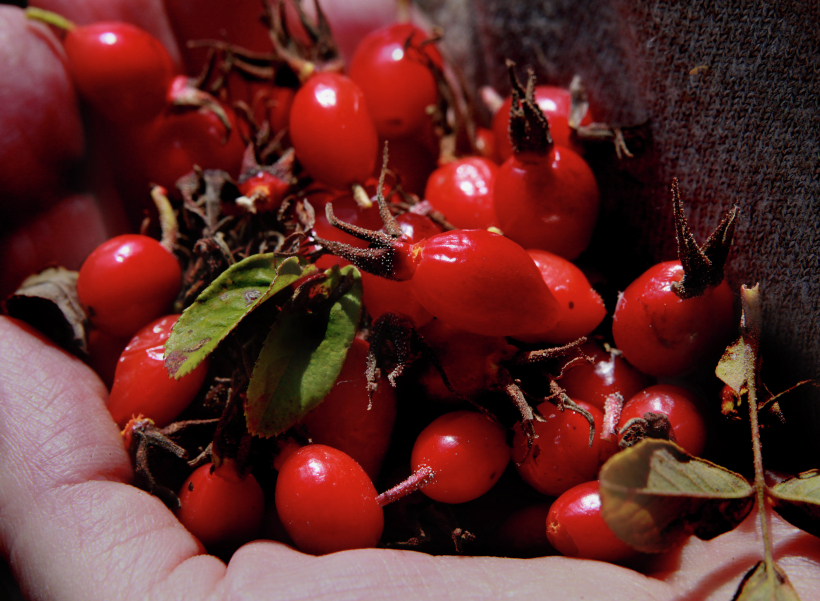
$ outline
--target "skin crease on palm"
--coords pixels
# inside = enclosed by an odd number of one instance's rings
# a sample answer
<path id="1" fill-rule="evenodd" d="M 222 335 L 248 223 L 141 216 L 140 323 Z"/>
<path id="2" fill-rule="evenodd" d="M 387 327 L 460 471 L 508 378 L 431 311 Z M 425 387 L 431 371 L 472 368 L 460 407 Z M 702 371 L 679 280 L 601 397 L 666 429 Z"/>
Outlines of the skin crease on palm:
<path id="1" fill-rule="evenodd" d="M 643 562 L 640 572 L 609 564 L 556 557 L 528 560 L 493 558 L 435 557 L 413 552 L 369 549 L 312 558 L 276 542 L 255 542 L 240 549 L 227 565 L 206 553 L 159 500 L 129 485 L 133 473 L 118 431 L 104 406 L 107 392 L 93 371 L 12 320 L 0 318 L 0 548 L 26 595 L 36 599 L 408 599 L 456 599 L 541 598 L 572 599 L 730 599 L 743 573 L 763 556 L 755 511 L 739 528 L 710 542 L 692 540 L 677 551 Z M 0 289 L 12 289 L 26 273 L 54 260 L 75 269 L 94 246 L 123 228 L 122 215 L 104 194 L 67 194 L 68 170 L 80 162 L 85 144 L 78 110 L 55 38 L 43 26 L 26 24 L 20 9 L 0 5 L 0 131 L 19 134 L 0 136 L 0 224 Z M 95 20 L 128 20 L 150 31 L 180 56 L 161 0 L 53 0 L 33 4 L 56 11 L 83 24 Z M 805 601 L 820 588 L 820 541 L 773 517 L 775 555 Z M 368 0 L 354 4 L 341 0 L 323 3 L 337 30 L 354 40 L 366 25 L 377 27 L 394 16 L 386 1 Z M 47 174 L 26 185 L 6 164 L 16 156 L 15 169 L 42 168 L 45 157 L 51 157 Z M 47 115 L 49 127 L 37 126 L 32 107 Z M 359 15 L 371 15 L 365 25 Z"/>

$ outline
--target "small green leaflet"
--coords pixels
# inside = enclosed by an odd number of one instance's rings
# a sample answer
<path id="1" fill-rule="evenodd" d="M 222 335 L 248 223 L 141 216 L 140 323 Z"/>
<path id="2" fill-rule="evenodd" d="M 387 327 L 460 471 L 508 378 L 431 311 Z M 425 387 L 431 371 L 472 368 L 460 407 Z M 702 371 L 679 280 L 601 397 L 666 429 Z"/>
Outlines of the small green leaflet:
<path id="1" fill-rule="evenodd" d="M 732 601 L 799 601 L 799 597 L 790 582 L 785 571 L 774 561 L 769 572 L 767 568 L 766 561 L 760 561 L 745 575 Z"/>
<path id="2" fill-rule="evenodd" d="M 815 469 L 800 474 L 776 485 L 767 491 L 770 497 L 774 502 L 774 508 L 782 517 L 795 526 L 815 536 L 820 538 L 820 470 Z"/>
<path id="3" fill-rule="evenodd" d="M 165 365 L 169 375 L 177 379 L 193 371 L 240 322 L 246 316 L 275 294 L 301 278 L 316 272 L 316 268 L 302 258 L 278 256 L 272 253 L 251 256 L 230 267 L 213 281 L 184 312 L 174 327 L 165 347 Z"/>
<path id="4" fill-rule="evenodd" d="M 732 529 L 748 515 L 754 505 L 754 490 L 742 476 L 707 461 L 690 456 L 674 443 L 664 440 L 647 439 L 613 456 L 603 467 L 599 476 L 603 518 L 617 536 L 641 552 L 661 552 L 673 548 L 692 533 L 706 541 Z"/>
<path id="5" fill-rule="evenodd" d="M 361 297 L 362 293 L 361 276 L 353 266 L 347 266 L 340 270 L 336 268 L 327 271 L 326 294 L 331 297 L 311 312 L 283 309 L 270 331 L 253 371 L 248 389 L 245 410 L 247 426 L 250 433 L 264 437 L 274 436 L 288 429 L 319 404 L 329 392 L 339 374 L 359 323 L 362 310 Z M 344 282 L 351 285 L 340 297 L 333 299 L 332 290 Z"/>

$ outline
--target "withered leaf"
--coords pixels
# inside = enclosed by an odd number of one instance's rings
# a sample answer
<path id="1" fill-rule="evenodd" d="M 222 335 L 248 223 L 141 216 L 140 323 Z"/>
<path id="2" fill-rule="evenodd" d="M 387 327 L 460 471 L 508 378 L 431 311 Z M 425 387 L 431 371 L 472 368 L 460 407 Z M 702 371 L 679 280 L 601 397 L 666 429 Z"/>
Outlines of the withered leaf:
<path id="1" fill-rule="evenodd" d="M 4 302 L 4 309 L 7 315 L 25 322 L 39 330 L 63 348 L 75 354 L 88 355 L 86 335 L 87 316 L 78 298 L 76 288 L 78 272 L 59 267 L 46 269 L 25 279 L 18 290 Z"/>
<path id="2" fill-rule="evenodd" d="M 707 540 L 733 529 L 748 515 L 754 505 L 754 490 L 742 476 L 702 459 L 692 457 L 671 441 L 646 439 L 632 447 L 624 450 L 612 457 L 603 467 L 599 475 L 603 518 L 617 536 L 641 552 L 662 552 L 675 547 L 692 534 Z"/>
<path id="3" fill-rule="evenodd" d="M 776 562 L 772 562 L 771 573 L 766 568 L 767 564 L 764 560 L 756 564 L 743 578 L 732 601 L 799 601 L 799 597 L 790 582 L 785 572 Z"/>

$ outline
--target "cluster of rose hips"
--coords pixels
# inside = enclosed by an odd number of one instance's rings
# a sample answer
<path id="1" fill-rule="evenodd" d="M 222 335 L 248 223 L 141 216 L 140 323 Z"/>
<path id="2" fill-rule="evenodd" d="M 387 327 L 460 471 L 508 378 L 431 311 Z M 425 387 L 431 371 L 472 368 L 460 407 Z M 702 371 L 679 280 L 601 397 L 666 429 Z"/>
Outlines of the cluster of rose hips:
<path id="1" fill-rule="evenodd" d="M 620 561 L 633 554 L 601 521 L 596 476 L 605 460 L 641 436 L 668 437 L 695 456 L 707 445 L 703 401 L 677 381 L 716 358 L 731 339 L 734 323 L 733 296 L 721 274 L 734 224 L 728 217 L 702 247 L 693 244 L 674 188 L 681 260 L 652 266 L 619 296 L 609 329 L 604 301 L 574 261 L 588 246 L 598 217 L 599 191 L 576 130 L 593 118 L 576 114 L 569 90 L 520 84 L 510 64 L 512 95 L 498 107 L 491 130 L 460 121 L 446 64 L 430 35 L 405 22 L 371 33 L 362 40 L 344 76 L 330 60 L 324 66 L 293 54 L 281 10 L 267 14 L 278 58 L 275 82 L 255 82 L 265 111 L 246 106 L 244 124 L 224 91 L 213 96 L 176 73 L 160 42 L 127 23 L 69 26 L 63 42 L 78 92 L 96 114 L 121 127 L 117 135 L 151 163 L 140 164 L 141 176 L 172 191 L 183 175 L 178 244 L 142 235 L 119 236 L 96 248 L 80 269 L 76 290 L 92 324 L 92 363 L 122 342 L 108 406 L 144 469 L 150 440 L 182 457 L 188 453 L 169 439 L 186 424 L 209 422 L 208 402 L 222 410 L 214 446 L 199 445 L 202 455 L 177 492 L 179 520 L 212 551 L 223 553 L 261 536 L 276 536 L 314 554 L 396 543 L 385 535 L 385 506 L 408 494 L 415 495 L 394 504 L 397 520 L 436 514 L 453 539 L 470 540 L 449 511 L 488 498 L 500 479 L 514 490 L 523 481 L 533 489 L 507 508 L 493 508 L 502 519 L 495 541 L 536 536 L 529 546 L 501 545 L 497 553 L 538 554 L 553 547 L 565 555 Z M 225 267 L 265 244 L 307 257 L 323 269 L 351 263 L 361 270 L 365 319 L 330 393 L 319 406 L 274 441 L 248 442 L 247 432 L 225 435 L 236 405 L 221 403 L 231 371 L 222 354 L 177 380 L 166 373 L 165 344 L 182 310 Z M 427 533 L 406 523 L 407 545 L 420 544 Z M 208 173 L 220 182 L 215 192 L 206 195 Z M 389 150 L 386 177 L 381 158 L 385 141 Z M 390 358 L 396 363 L 389 379 L 383 373 Z M 143 470 L 153 488 L 162 478 Z M 380 494 L 373 482 L 395 484 Z"/>

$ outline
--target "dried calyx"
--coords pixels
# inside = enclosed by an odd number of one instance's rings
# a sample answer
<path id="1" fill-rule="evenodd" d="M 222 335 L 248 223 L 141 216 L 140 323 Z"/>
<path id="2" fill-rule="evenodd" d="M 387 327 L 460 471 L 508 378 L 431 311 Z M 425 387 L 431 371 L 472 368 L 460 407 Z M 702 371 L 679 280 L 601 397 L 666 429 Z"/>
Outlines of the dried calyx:
<path id="1" fill-rule="evenodd" d="M 724 278 L 724 267 L 731 245 L 735 229 L 738 210 L 737 206 L 733 207 L 703 244 L 699 247 L 689 228 L 682 206 L 677 178 L 674 178 L 672 186 L 675 225 L 679 259 L 684 269 L 684 276 L 680 281 L 673 284 L 672 289 L 679 298 L 686 299 L 700 296 L 708 287 L 720 284 Z"/>
<path id="2" fill-rule="evenodd" d="M 512 90 L 509 126 L 509 135 L 514 154 L 531 153 L 542 155 L 547 154 L 554 144 L 550 134 L 548 121 L 536 102 L 534 96 L 535 76 L 532 70 L 528 71 L 527 88 L 523 88 L 515 73 L 515 63 L 510 60 L 506 61 Z"/>

